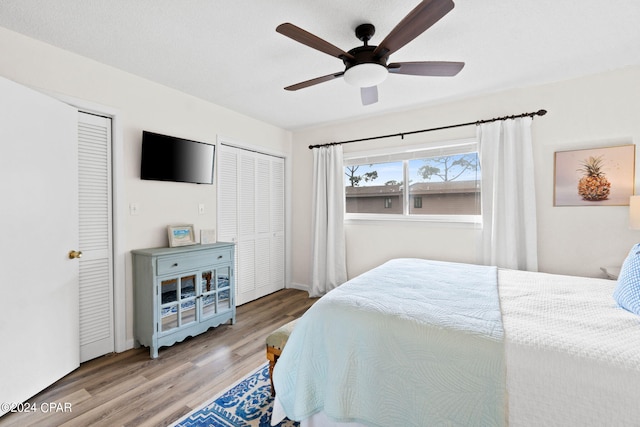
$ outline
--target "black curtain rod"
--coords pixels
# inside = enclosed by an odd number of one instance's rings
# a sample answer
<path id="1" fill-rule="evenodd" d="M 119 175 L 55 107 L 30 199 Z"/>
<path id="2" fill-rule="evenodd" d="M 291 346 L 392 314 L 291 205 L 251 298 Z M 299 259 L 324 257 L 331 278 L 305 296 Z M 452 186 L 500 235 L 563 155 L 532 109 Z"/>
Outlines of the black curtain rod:
<path id="1" fill-rule="evenodd" d="M 548 112 L 543 109 L 541 109 L 536 112 L 523 113 L 518 115 L 514 115 L 495 118 L 490 119 L 452 125 L 420 130 L 408 132 L 384 135 L 351 140 L 315 145 L 309 145 L 309 149 L 311 149 L 326 146 L 337 145 L 372 140 L 394 137 L 401 137 L 403 140 L 405 135 L 441 130 L 466 126 L 475 125 L 492 122 L 525 117 L 543 116 Z"/>

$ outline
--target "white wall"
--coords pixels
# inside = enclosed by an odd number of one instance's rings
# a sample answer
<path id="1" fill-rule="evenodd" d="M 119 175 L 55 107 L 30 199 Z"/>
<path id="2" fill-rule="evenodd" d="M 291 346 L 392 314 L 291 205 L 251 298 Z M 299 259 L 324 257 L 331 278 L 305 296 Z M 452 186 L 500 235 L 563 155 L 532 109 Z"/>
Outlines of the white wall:
<path id="1" fill-rule="evenodd" d="M 640 65 L 602 74 L 534 87 L 511 90 L 374 118 L 295 132 L 293 138 L 294 153 L 293 220 L 293 282 L 301 286 L 309 284 L 310 266 L 310 195 L 312 159 L 308 145 L 417 130 L 545 109 L 548 115 L 534 119 L 533 128 L 538 223 L 539 263 L 541 271 L 588 276 L 603 277 L 600 266 L 620 264 L 633 243 L 640 241 L 640 232 L 628 230 L 628 208 L 619 206 L 577 207 L 553 207 L 554 151 L 639 142 L 640 133 Z M 480 231 L 473 227 L 416 223 L 359 223 L 346 224 L 348 274 L 352 277 L 390 258 L 401 256 L 412 256 L 466 262 L 477 262 L 476 246 Z M 386 145 L 411 144 L 427 141 L 474 137 L 477 129 L 470 127 L 420 134 L 407 137 L 343 145 L 345 152 L 379 148 Z M 384 103 L 384 85 L 380 90 L 380 100 Z M 636 170 L 636 187 L 640 175 Z"/>
<path id="2" fill-rule="evenodd" d="M 124 253 L 126 257 L 126 291 L 127 339 L 132 340 L 132 285 L 129 250 L 133 249 L 168 245 L 166 226 L 173 223 L 193 223 L 196 229 L 216 228 L 216 186 L 139 180 L 141 134 L 143 129 L 215 144 L 218 135 L 257 147 L 264 147 L 271 152 L 291 153 L 291 133 L 177 91 L 23 36 L 0 27 L 0 75 L 32 88 L 96 103 L 119 111 L 123 135 L 124 185 L 125 244 Z M 128 207 L 131 202 L 139 204 L 139 215 L 129 216 Z M 200 202 L 205 204 L 206 214 L 200 215 L 197 209 Z"/>

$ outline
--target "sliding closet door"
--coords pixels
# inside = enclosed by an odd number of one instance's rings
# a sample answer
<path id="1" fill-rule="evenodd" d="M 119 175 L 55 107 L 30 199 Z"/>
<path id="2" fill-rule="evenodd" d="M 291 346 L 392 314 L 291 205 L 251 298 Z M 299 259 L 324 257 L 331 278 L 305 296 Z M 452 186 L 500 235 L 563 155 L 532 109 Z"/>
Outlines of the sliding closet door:
<path id="1" fill-rule="evenodd" d="M 111 119 L 104 117 L 80 112 L 78 119 L 78 163 L 79 185 L 79 232 L 80 246 L 83 256 L 79 259 L 80 269 L 80 361 L 83 362 L 114 351 L 112 230 Z"/>
<path id="2" fill-rule="evenodd" d="M 238 305 L 248 302 L 283 288 L 285 279 L 284 210 L 284 159 L 278 157 L 232 147 L 221 145 L 218 166 L 218 235 L 220 241 L 234 241 L 236 245 L 236 301 Z"/>

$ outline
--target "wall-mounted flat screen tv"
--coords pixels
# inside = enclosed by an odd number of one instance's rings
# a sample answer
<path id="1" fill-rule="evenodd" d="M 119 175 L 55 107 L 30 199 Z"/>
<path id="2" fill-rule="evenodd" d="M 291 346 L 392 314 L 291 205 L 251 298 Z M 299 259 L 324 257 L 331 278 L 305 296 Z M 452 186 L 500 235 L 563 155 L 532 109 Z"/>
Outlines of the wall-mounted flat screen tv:
<path id="1" fill-rule="evenodd" d="M 202 184 L 213 184 L 215 146 L 200 142 L 160 134 L 147 131 L 143 131 L 142 140 L 141 173 L 141 179 L 146 180 L 175 181 Z"/>

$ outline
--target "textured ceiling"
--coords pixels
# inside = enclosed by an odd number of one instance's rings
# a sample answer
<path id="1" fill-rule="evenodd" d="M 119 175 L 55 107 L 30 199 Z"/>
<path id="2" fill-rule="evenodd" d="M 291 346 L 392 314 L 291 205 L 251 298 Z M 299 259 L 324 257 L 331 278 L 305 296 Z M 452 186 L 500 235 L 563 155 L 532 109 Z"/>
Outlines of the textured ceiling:
<path id="1" fill-rule="evenodd" d="M 326 123 L 374 115 L 506 89 L 560 80 L 640 63 L 640 1 L 564 0 L 457 0 L 454 10 L 408 45 L 391 55 L 390 62 L 435 60 L 464 61 L 467 65 L 457 77 L 426 77 L 391 75 L 379 87 L 379 103 L 367 106 L 361 106 L 359 90 L 338 79 L 294 92 L 284 91 L 283 87 L 316 77 L 344 70 L 340 60 L 297 43 L 275 31 L 277 24 L 291 22 L 345 50 L 361 45 L 353 33 L 356 25 L 367 22 L 376 25 L 376 33 L 370 44 L 377 45 L 401 19 L 418 4 L 419 0 L 315 0 L 180 0 L 0 0 L 0 26 L 127 71 L 280 127 L 294 130 Z"/>

